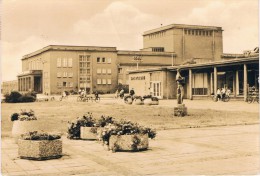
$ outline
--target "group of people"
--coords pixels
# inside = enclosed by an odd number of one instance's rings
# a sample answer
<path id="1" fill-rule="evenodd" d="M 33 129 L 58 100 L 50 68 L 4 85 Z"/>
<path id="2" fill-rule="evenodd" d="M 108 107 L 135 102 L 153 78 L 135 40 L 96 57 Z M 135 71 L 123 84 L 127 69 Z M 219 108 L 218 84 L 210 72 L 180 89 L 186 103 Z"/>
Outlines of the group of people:
<path id="1" fill-rule="evenodd" d="M 228 88 L 222 87 L 224 88 L 219 89 L 221 88 L 218 88 L 216 94 L 218 102 L 219 100 L 223 100 L 225 97 L 225 96 L 229 96 L 231 92 L 232 91 Z"/>
<path id="2" fill-rule="evenodd" d="M 124 89 L 123 88 L 119 91 L 120 90 L 116 90 L 115 94 L 115 98 L 119 98 L 117 97 L 123 98 L 125 93 Z M 134 88 L 132 88 L 129 93 L 129 95 L 133 98 L 135 94 Z"/>
<path id="3" fill-rule="evenodd" d="M 89 92 L 88 92 L 83 89 L 82 90 L 80 89 L 78 93 L 81 97 L 87 97 L 88 94 L 89 96 Z M 100 96 L 99 95 L 98 91 L 94 91 L 93 94 L 94 94 L 96 99 Z"/>

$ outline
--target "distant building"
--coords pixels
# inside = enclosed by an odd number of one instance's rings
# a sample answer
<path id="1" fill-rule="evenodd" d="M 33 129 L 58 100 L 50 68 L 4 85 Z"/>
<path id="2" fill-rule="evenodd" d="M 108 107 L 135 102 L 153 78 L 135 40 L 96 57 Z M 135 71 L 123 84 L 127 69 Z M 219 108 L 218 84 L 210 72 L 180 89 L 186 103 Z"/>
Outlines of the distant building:
<path id="1" fill-rule="evenodd" d="M 18 91 L 18 81 L 16 80 L 12 80 L 14 81 L 6 81 L 2 83 L 1 92 L 2 94 L 6 94 L 11 92 L 14 91 Z"/>
<path id="2" fill-rule="evenodd" d="M 124 84 L 128 84 L 128 70 L 137 70 L 137 61 L 138 61 L 138 69 L 166 66 L 172 65 L 172 56 L 176 55 L 173 53 L 159 53 L 147 51 L 119 51 L 114 47 L 74 46 L 51 45 L 27 55 L 22 58 L 22 73 L 18 75 L 19 91 L 24 92 L 31 90 L 41 93 L 56 94 L 60 94 L 63 90 L 70 91 L 72 90 L 77 91 L 80 89 L 85 89 L 89 92 L 98 91 L 106 93 L 115 91 L 119 83 Z M 140 58 L 141 60 L 135 60 L 136 57 Z"/>

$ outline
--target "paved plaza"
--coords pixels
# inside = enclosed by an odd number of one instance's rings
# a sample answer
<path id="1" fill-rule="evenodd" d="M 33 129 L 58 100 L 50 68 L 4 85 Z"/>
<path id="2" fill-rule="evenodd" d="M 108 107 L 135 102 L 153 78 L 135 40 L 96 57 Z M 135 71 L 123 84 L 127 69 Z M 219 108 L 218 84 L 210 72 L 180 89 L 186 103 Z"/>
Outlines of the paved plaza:
<path id="1" fill-rule="evenodd" d="M 69 140 L 63 135 L 63 157 L 59 159 L 40 161 L 27 160 L 19 159 L 17 153 L 18 149 L 12 138 L 2 138 L 2 175 L 188 175 L 214 175 L 218 174 L 223 175 L 232 175 L 241 174 L 256 175 L 260 173 L 259 148 L 259 125 L 246 125 L 242 126 L 230 126 L 203 128 L 195 128 L 158 131 L 158 134 L 155 140 L 150 140 L 149 149 L 141 152 L 115 152 L 107 151 L 105 147 L 98 141 Z"/>

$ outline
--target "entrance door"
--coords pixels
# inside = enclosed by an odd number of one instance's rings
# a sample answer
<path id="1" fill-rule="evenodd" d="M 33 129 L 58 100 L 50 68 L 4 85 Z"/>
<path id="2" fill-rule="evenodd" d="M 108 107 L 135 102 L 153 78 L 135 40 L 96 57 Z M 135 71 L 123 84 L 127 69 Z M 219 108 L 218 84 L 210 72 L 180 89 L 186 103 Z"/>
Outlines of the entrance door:
<path id="1" fill-rule="evenodd" d="M 161 90 L 161 82 L 153 82 L 149 83 L 151 84 L 151 90 L 152 88 L 151 92 L 152 96 L 157 97 L 161 97 L 161 93 L 162 95 Z"/>

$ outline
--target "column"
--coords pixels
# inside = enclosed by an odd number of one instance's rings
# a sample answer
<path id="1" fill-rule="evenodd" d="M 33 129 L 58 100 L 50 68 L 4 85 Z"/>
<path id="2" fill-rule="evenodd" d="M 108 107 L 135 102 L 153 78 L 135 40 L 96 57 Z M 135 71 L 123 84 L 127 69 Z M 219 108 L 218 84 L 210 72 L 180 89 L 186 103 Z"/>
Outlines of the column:
<path id="1" fill-rule="evenodd" d="M 236 95 L 239 95 L 239 71 L 237 69 L 236 74 Z"/>
<path id="2" fill-rule="evenodd" d="M 34 76 L 31 76 L 31 88 L 33 92 L 34 90 Z"/>
<path id="3" fill-rule="evenodd" d="M 238 71 L 234 72 L 233 73 L 233 94 L 235 98 L 237 96 L 237 92 L 235 91 L 237 90 L 236 87 L 236 83 L 237 81 L 236 76 L 236 72 Z"/>
<path id="4" fill-rule="evenodd" d="M 207 72 L 207 95 L 210 96 L 211 94 L 211 73 L 209 72 Z"/>
<path id="5" fill-rule="evenodd" d="M 246 101 L 247 97 L 247 66 L 248 65 L 244 64 L 244 88 L 243 86 L 244 94 L 244 101 Z"/>
<path id="6" fill-rule="evenodd" d="M 192 94 L 193 83 L 192 78 L 192 71 L 193 70 L 189 69 L 189 89 L 190 99 L 191 101 L 193 97 Z"/>
<path id="7" fill-rule="evenodd" d="M 217 88 L 217 67 L 214 67 L 214 96 L 216 94 Z"/>

